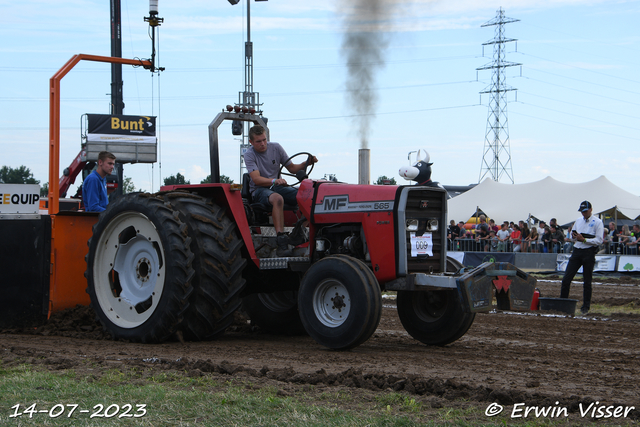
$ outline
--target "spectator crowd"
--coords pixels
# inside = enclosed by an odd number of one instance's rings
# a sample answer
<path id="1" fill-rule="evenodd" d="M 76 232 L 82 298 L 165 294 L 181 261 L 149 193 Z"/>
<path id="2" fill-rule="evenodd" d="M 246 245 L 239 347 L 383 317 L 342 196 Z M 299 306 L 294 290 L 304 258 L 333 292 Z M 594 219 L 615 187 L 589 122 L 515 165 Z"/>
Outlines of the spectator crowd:
<path id="1" fill-rule="evenodd" d="M 461 221 L 457 223 L 452 219 L 447 231 L 448 245 L 448 251 L 503 252 L 558 253 L 571 253 L 575 242 L 572 236 L 570 223 L 564 230 L 557 222 L 555 218 L 551 219 L 548 224 L 543 220 L 531 225 L 521 219 L 518 223 L 504 221 L 499 227 L 492 218 L 487 221 L 486 215 L 480 215 L 478 223 L 470 226 Z M 610 222 L 604 232 L 603 243 L 599 250 L 598 254 L 618 254 L 635 255 L 639 254 L 638 247 L 640 240 L 640 225 L 636 224 L 631 229 L 626 224 L 619 228 L 614 222 Z"/>

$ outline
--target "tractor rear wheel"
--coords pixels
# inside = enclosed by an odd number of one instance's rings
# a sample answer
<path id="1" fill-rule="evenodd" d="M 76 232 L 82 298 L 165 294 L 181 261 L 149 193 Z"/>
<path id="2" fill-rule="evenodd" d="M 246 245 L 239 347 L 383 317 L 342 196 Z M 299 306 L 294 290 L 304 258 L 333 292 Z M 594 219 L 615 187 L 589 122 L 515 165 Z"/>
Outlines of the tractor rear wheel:
<path id="1" fill-rule="evenodd" d="M 399 317 L 406 331 L 414 338 L 427 345 L 445 345 L 455 341 L 465 334 L 471 326 L 475 318 L 475 313 L 465 313 L 456 290 L 443 290 L 441 291 L 397 291 L 397 308 Z M 463 265 L 451 258 L 447 258 L 447 271 L 458 271 Z"/>
<path id="2" fill-rule="evenodd" d="M 194 255 L 193 266 L 195 273 L 192 283 L 193 289 L 189 305 L 180 328 L 185 339 L 195 341 L 212 339 L 224 332 L 233 323 L 233 314 L 241 305 L 240 294 L 246 284 L 241 272 L 247 263 L 241 253 L 244 241 L 238 236 L 235 222 L 227 216 L 226 211 L 211 201 L 195 194 L 183 192 L 171 192 L 163 196 L 178 214 L 181 221 L 187 225 L 191 243 L 190 248 Z"/>
<path id="3" fill-rule="evenodd" d="M 190 249 L 190 239 L 187 234 L 187 227 L 162 199 L 148 194 L 134 193 L 119 198 L 108 206 L 93 229 L 93 234 L 88 243 L 89 251 L 86 257 L 87 267 L 85 274 L 88 284 L 87 291 L 98 320 L 114 339 L 125 339 L 138 342 L 160 342 L 168 338 L 176 332 L 188 305 L 188 299 L 192 291 L 191 281 L 194 274 L 192 264 L 194 256 Z"/>
<path id="4" fill-rule="evenodd" d="M 270 293 L 259 293 L 251 294 L 243 298 L 242 307 L 253 323 L 270 333 L 282 335 L 301 335 L 306 333 L 301 321 L 298 309 L 298 291 L 278 291 Z"/>
<path id="5" fill-rule="evenodd" d="M 320 344 L 336 350 L 345 350 L 356 347 L 367 340 L 375 331 L 380 321 L 382 304 L 380 288 L 375 277 L 363 271 L 358 261 L 349 257 L 327 257 L 313 264 L 304 275 L 299 292 L 298 303 L 302 323 L 311 337 Z"/>

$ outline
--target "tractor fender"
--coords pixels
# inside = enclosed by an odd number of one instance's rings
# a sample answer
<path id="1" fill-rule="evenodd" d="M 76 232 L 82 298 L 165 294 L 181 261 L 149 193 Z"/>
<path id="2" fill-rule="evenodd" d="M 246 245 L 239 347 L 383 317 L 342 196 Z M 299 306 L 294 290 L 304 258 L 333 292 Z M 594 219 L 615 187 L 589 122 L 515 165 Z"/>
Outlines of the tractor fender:
<path id="1" fill-rule="evenodd" d="M 195 193 L 206 198 L 210 198 L 219 206 L 226 209 L 228 215 L 236 224 L 239 232 L 244 243 L 242 250 L 243 256 L 247 259 L 251 259 L 256 266 L 259 267 L 259 261 L 255 251 L 240 191 L 233 189 L 231 184 L 202 184 L 198 185 L 185 185 L 163 186 L 161 191 L 175 191 L 184 190 Z"/>

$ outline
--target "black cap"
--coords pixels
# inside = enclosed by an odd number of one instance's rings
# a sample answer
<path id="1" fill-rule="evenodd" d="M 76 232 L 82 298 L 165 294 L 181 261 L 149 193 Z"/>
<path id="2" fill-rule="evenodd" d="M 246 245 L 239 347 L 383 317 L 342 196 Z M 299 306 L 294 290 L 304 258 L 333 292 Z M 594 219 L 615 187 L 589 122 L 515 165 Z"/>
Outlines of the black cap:
<path id="1" fill-rule="evenodd" d="M 579 210 L 580 212 L 584 212 L 592 208 L 592 206 L 590 202 L 585 200 L 580 205 Z"/>

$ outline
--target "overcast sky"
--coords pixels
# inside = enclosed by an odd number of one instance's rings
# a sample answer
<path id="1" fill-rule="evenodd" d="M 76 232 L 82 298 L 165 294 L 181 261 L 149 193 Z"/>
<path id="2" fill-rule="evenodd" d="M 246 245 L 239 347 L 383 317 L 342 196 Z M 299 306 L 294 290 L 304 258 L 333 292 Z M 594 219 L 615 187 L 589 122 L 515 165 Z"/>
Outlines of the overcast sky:
<path id="1" fill-rule="evenodd" d="M 640 1 L 606 0 L 408 1 L 382 5 L 382 19 L 369 19 L 357 29 L 371 31 L 365 41 L 381 47 L 376 56 L 363 56 L 361 62 L 376 96 L 367 114 L 361 102 L 353 100 L 347 64 L 364 48 L 345 47 L 346 34 L 353 34 L 353 9 L 359 1 L 271 0 L 251 3 L 251 35 L 254 46 L 254 90 L 259 92 L 273 141 L 280 142 L 289 154 L 308 150 L 320 158 L 312 177 L 334 174 L 343 182 L 357 182 L 357 156 L 363 137 L 371 151 L 371 178 L 386 175 L 404 183 L 397 173 L 411 150 L 426 149 L 431 155 L 434 180 L 451 185 L 466 185 L 479 182 L 490 97 L 479 93 L 491 85 L 492 70 L 475 71 L 493 61 L 493 46 L 481 46 L 494 38 L 494 27 L 483 27 L 502 6 L 506 16 L 520 21 L 505 25 L 505 37 L 518 40 L 506 45 L 506 61 L 523 64 L 506 70 L 507 84 L 517 90 L 509 93 L 507 111 L 514 182 L 527 183 L 550 177 L 575 184 L 603 176 L 633 194 L 640 195 L 640 72 Z M 161 158 L 157 165 L 125 165 L 125 172 L 137 188 L 158 191 L 162 178 L 181 172 L 195 184 L 209 174 L 207 125 L 224 106 L 238 101 L 238 92 L 244 88 L 244 49 L 247 0 L 233 6 L 226 0 L 159 1 L 159 15 L 165 19 L 159 31 L 159 64 L 167 69 L 159 77 L 139 68 L 123 67 L 126 115 L 158 115 Z M 55 2 L 42 0 L 0 1 L 0 110 L 0 165 L 27 166 L 42 183 L 48 181 L 48 86 L 50 77 L 76 53 L 110 56 L 109 1 L 78 0 Z M 81 115 L 87 113 L 109 114 L 110 68 L 107 64 L 81 63 L 62 80 L 61 170 L 71 162 L 80 149 Z M 148 1 L 122 0 L 123 57 L 150 58 L 151 44 L 143 17 L 148 15 Z M 221 130 L 221 172 L 239 182 L 239 144 L 226 123 Z"/>

